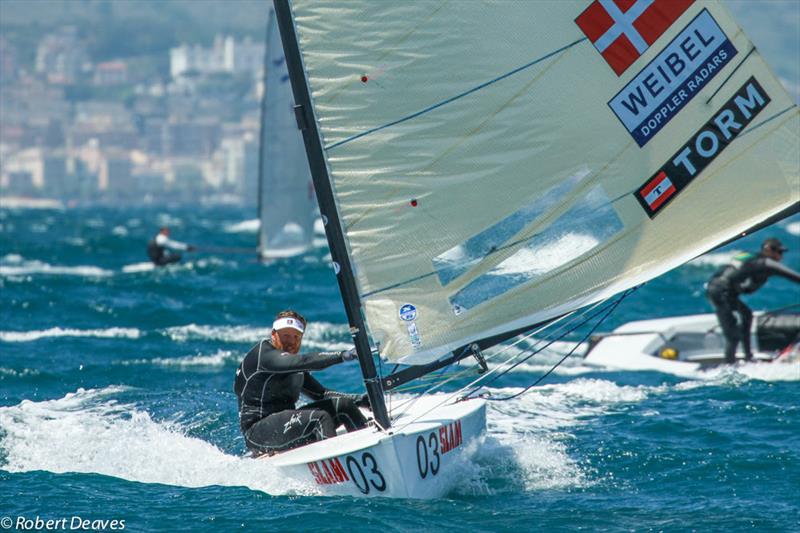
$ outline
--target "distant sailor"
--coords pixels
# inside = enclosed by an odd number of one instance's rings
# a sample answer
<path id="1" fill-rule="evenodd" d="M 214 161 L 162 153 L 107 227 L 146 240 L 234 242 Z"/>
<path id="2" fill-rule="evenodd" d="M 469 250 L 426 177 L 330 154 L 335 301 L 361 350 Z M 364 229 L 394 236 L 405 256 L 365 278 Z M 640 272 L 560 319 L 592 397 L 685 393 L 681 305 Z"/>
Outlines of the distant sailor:
<path id="1" fill-rule="evenodd" d="M 157 266 L 164 266 L 168 264 L 179 262 L 182 258 L 181 254 L 175 253 L 170 253 L 167 249 L 183 251 L 194 251 L 194 247 L 181 242 L 169 239 L 170 231 L 169 227 L 161 227 L 159 232 L 153 239 L 148 242 L 147 249 L 147 253 L 152 262 Z"/>
<path id="2" fill-rule="evenodd" d="M 728 364 L 734 363 L 737 344 L 741 341 L 746 361 L 752 359 L 750 330 L 752 323 L 752 310 L 739 299 L 740 294 L 751 294 L 764 285 L 770 276 L 778 275 L 800 284 L 800 274 L 780 263 L 786 249 L 778 238 L 769 238 L 763 242 L 760 254 L 742 253 L 734 257 L 731 263 L 720 268 L 709 281 L 707 287 L 707 297 L 714 307 L 725 339 L 725 359 Z M 733 312 L 738 314 L 740 319 L 738 324 Z"/>
<path id="3" fill-rule="evenodd" d="M 355 349 L 345 351 L 298 354 L 307 321 L 298 313 L 288 310 L 278 314 L 274 321 L 270 339 L 263 339 L 249 351 L 236 371 L 234 390 L 238 398 L 240 425 L 247 447 L 256 455 L 276 453 L 335 436 L 337 427 L 343 425 L 348 432 L 366 427 L 367 421 L 357 406 L 367 404 L 363 396 L 345 394 L 329 390 L 310 375 L 309 371 L 321 369 L 356 358 Z M 301 393 L 314 401 L 298 408 L 296 404 Z"/>

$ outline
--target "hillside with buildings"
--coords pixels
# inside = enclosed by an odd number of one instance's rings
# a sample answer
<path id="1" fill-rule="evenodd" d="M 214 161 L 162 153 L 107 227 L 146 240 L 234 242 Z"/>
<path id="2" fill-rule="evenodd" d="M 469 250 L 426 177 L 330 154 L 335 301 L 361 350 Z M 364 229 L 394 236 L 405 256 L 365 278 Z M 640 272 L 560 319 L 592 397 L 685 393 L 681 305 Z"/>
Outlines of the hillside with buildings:
<path id="1" fill-rule="evenodd" d="M 1 0 L 0 5 L 0 195 L 33 198 L 57 198 L 71 204 L 132 202 L 141 203 L 184 202 L 252 202 L 256 191 L 264 35 L 269 3 L 265 0 L 171 0 L 157 1 L 101 0 Z M 795 97 L 800 99 L 800 2 L 781 0 L 728 0 L 727 5 Z"/>
<path id="2" fill-rule="evenodd" d="M 133 202 L 236 202 L 252 200 L 256 189 L 264 33 L 267 9 L 264 2 L 48 2 L 2 1 L 0 5 L 0 192 L 5 197 L 58 198 L 70 204 Z M 209 16 L 226 6 L 227 11 L 245 12 L 240 27 L 233 28 L 234 16 L 216 28 Z M 114 44 L 114 31 L 121 42 L 128 33 L 140 36 L 136 49 L 122 43 Z M 174 13 L 168 25 L 164 24 L 163 12 Z M 154 30 L 168 34 L 166 38 L 152 36 Z M 152 10 L 155 5 L 165 6 L 161 13 Z M 185 23 L 196 24 L 193 32 Z"/>

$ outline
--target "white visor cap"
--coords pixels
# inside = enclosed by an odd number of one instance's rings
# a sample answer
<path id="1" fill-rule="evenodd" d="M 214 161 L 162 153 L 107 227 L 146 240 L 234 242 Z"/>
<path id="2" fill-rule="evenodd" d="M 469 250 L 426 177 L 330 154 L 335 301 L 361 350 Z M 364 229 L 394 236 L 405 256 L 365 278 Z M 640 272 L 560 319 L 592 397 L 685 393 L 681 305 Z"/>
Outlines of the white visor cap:
<path id="1" fill-rule="evenodd" d="M 292 317 L 282 317 L 274 321 L 273 326 L 273 330 L 279 330 L 287 328 L 291 328 L 296 330 L 300 332 L 301 334 L 304 333 L 304 327 L 302 322 Z"/>

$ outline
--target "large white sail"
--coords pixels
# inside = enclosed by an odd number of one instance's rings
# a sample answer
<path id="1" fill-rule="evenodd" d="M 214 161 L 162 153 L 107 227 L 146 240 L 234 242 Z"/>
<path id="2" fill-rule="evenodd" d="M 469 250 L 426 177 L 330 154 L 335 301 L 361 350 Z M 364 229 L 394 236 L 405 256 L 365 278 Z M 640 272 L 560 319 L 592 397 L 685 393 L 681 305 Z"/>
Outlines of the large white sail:
<path id="1" fill-rule="evenodd" d="M 316 202 L 302 137 L 298 130 L 294 114 L 294 102 L 275 16 L 270 12 L 265 67 L 265 103 L 263 117 L 260 162 L 260 189 L 259 216 L 260 220 L 259 251 L 263 257 L 286 257 L 300 254 L 312 247 Z"/>
<path id="2" fill-rule="evenodd" d="M 551 318 L 658 276 L 800 202 L 800 121 L 798 110 L 745 35 L 719 2 L 682 0 L 424 1 L 401 2 L 292 0 L 291 10 L 324 156 L 371 335 L 389 359 L 414 364 L 426 363 L 470 342 Z"/>

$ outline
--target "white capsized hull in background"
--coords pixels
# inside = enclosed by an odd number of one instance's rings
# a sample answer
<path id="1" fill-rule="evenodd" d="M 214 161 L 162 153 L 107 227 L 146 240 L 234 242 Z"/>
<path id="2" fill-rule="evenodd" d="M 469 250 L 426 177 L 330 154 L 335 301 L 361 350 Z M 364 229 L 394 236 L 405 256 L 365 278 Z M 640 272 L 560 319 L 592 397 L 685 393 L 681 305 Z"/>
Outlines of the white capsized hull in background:
<path id="1" fill-rule="evenodd" d="M 394 419 L 392 431 L 386 434 L 372 427 L 339 436 L 260 460 L 273 466 L 282 474 L 294 480 L 305 481 L 324 495 L 373 496 L 428 499 L 443 497 L 455 488 L 464 475 L 463 465 L 468 464 L 470 452 L 469 445 L 484 433 L 486 425 L 486 405 L 484 400 L 476 399 L 440 406 L 423 415 L 443 400 L 442 396 L 429 396 L 416 401 L 410 410 Z M 419 419 L 408 423 L 421 414 Z"/>
<path id="2" fill-rule="evenodd" d="M 716 317 L 713 313 L 628 322 L 605 336 L 589 350 L 585 357 L 586 364 L 625 370 L 653 370 L 676 374 L 690 374 L 704 367 L 724 363 L 723 342 Z M 678 350 L 677 359 L 668 359 L 658 355 L 663 348 L 677 346 L 677 336 L 693 336 L 700 341 L 690 350 Z M 772 360 L 774 355 L 758 351 L 757 338 L 753 334 L 752 343 L 755 360 Z M 744 359 L 740 345 L 736 359 Z"/>

